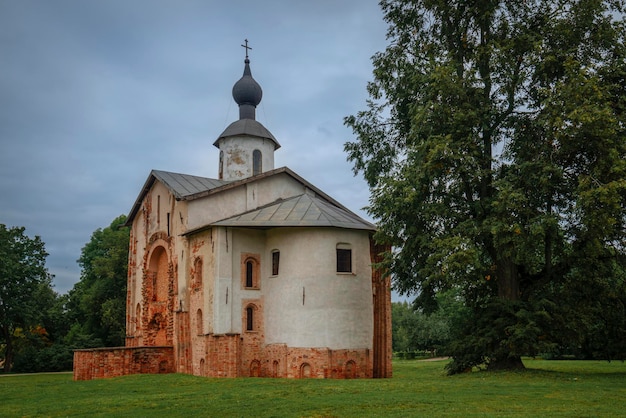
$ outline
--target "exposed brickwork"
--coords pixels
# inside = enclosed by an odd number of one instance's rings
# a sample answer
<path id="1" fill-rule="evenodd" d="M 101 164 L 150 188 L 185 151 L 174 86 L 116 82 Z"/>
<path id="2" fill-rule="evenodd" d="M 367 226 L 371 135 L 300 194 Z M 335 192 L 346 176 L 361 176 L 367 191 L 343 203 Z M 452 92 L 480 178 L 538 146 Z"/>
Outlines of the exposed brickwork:
<path id="1" fill-rule="evenodd" d="M 203 337 L 205 345 L 205 364 L 204 375 L 208 377 L 237 377 L 241 376 L 240 368 L 241 348 L 241 340 L 239 334 L 223 334 L 221 335 L 207 335 Z"/>
<path id="2" fill-rule="evenodd" d="M 388 246 L 376 245 L 372 237 L 370 239 L 370 253 L 373 266 L 372 273 L 372 283 L 374 303 L 374 330 L 373 353 L 373 377 L 378 378 L 388 378 L 392 377 L 392 338 L 391 315 L 391 277 L 379 267 L 376 266 L 383 261 L 383 254 L 387 253 L 392 249 Z"/>
<path id="3" fill-rule="evenodd" d="M 74 351 L 74 380 L 87 380 L 99 378 L 107 378 L 131 374 L 144 373 L 158 374 L 174 372 L 174 359 L 172 347 L 119 347 L 113 348 L 78 350 Z"/>
<path id="4" fill-rule="evenodd" d="M 242 310 L 241 321 L 243 330 L 241 336 L 242 345 L 241 352 L 241 376 L 259 377 L 266 374 L 261 371 L 262 365 L 261 361 L 265 359 L 263 350 L 264 346 L 265 336 L 263 312 L 263 302 L 259 299 L 244 299 L 242 302 Z M 250 308 L 253 313 L 253 330 L 247 330 L 248 320 L 247 315 Z"/>
<path id="5" fill-rule="evenodd" d="M 152 234 L 147 246 L 152 250 L 144 253 L 142 284 L 142 304 L 143 308 L 141 322 L 141 330 L 143 337 L 143 345 L 149 346 L 164 345 L 172 345 L 174 338 L 174 320 L 173 316 L 175 301 L 175 267 L 171 256 L 173 252 L 172 239 L 162 232 Z"/>
<path id="6" fill-rule="evenodd" d="M 177 361 L 177 372 L 192 374 L 192 366 L 191 362 L 192 356 L 192 337 L 190 331 L 190 320 L 188 312 L 176 312 L 177 332 L 177 344 L 175 344 L 175 354 Z"/>

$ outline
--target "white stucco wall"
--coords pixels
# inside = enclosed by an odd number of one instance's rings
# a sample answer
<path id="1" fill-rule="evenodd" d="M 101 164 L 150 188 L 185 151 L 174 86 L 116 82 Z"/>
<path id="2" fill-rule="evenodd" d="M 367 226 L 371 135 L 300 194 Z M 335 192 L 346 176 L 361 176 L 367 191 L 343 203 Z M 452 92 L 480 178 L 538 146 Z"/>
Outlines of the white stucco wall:
<path id="1" fill-rule="evenodd" d="M 240 137 L 231 137 L 220 140 L 219 146 L 220 150 L 223 154 L 220 162 L 222 165 L 222 180 L 237 180 L 253 176 L 253 151 L 257 149 L 261 151 L 262 159 L 261 173 L 274 169 L 274 157 L 275 143 L 268 139 L 245 136 Z"/>
<path id="2" fill-rule="evenodd" d="M 371 348 L 373 335 L 373 314 L 368 232 L 331 228 L 278 228 L 266 231 L 231 228 L 215 228 L 220 242 L 216 241 L 216 264 L 218 280 L 214 301 L 214 333 L 244 333 L 242 320 L 244 305 L 242 301 L 257 300 L 263 304 L 263 325 L 266 344 L 284 343 L 291 347 L 327 347 L 331 349 L 354 349 Z M 259 254 L 261 259 L 260 289 L 255 290 L 241 288 L 241 253 Z M 336 273 L 336 248 L 339 243 L 351 245 L 353 259 L 353 273 Z M 280 250 L 280 269 L 278 275 L 272 276 L 271 254 L 273 250 Z M 226 291 L 230 295 L 226 303 Z"/>
<path id="3" fill-rule="evenodd" d="M 368 232 L 329 228 L 288 228 L 268 231 L 264 281 L 263 285 L 265 326 L 265 340 L 267 344 L 284 343 L 292 347 L 327 347 L 331 349 L 371 348 L 373 335 L 373 314 Z M 353 261 L 353 274 L 336 273 L 336 247 L 337 243 L 349 243 L 352 249 Z M 271 251 L 275 249 L 280 251 L 280 269 L 278 276 L 271 276 Z"/>
<path id="4" fill-rule="evenodd" d="M 256 181 L 200 199 L 189 201 L 187 206 L 188 218 L 188 229 L 192 230 L 209 224 L 262 206 L 274 202 L 278 199 L 285 199 L 302 194 L 306 188 L 287 174 L 283 173 Z"/>

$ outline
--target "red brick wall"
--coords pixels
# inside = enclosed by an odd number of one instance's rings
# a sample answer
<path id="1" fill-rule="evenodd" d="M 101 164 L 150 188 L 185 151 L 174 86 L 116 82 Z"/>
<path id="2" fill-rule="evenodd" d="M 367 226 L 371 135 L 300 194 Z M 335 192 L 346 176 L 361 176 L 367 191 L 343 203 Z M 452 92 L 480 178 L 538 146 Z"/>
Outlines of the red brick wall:
<path id="1" fill-rule="evenodd" d="M 391 315 L 391 279 L 389 275 L 380 268 L 376 268 L 376 264 L 383 262 L 383 254 L 391 250 L 390 246 L 379 245 L 375 244 L 373 238 L 370 238 L 370 250 L 372 263 L 374 267 L 372 271 L 372 283 L 374 310 L 374 330 L 373 353 L 373 378 L 387 378 L 392 377 L 392 338 Z"/>
<path id="2" fill-rule="evenodd" d="M 158 374 L 175 372 L 173 347 L 118 347 L 116 348 L 105 348 L 78 350 L 74 351 L 74 380 L 89 380 L 99 378 L 107 378 L 131 374 L 144 373 Z"/>
<path id="3" fill-rule="evenodd" d="M 237 377 L 241 376 L 240 368 L 241 348 L 241 340 L 239 334 L 229 334 L 217 335 L 213 334 L 204 336 L 205 344 L 205 359 L 204 375 L 208 377 Z"/>

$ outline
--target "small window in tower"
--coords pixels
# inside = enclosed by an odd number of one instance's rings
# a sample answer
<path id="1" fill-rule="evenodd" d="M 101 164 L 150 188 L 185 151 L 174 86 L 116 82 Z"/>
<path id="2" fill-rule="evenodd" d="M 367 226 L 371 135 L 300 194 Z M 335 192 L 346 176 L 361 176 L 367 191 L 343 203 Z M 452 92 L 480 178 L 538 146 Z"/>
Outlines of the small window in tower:
<path id="1" fill-rule="evenodd" d="M 336 249 L 337 263 L 337 273 L 352 273 L 352 254 L 350 246 L 347 244 L 338 244 Z"/>
<path id="2" fill-rule="evenodd" d="M 220 151 L 219 158 L 219 166 L 218 168 L 219 172 L 218 177 L 221 181 L 223 178 L 223 174 L 224 156 L 224 152 L 222 151 Z"/>
<path id="3" fill-rule="evenodd" d="M 272 275 L 276 276 L 277 275 L 279 274 L 279 270 L 280 252 L 276 250 L 272 252 Z"/>
<path id="4" fill-rule="evenodd" d="M 253 175 L 261 174 L 262 170 L 262 155 L 260 150 L 254 150 L 253 153 Z"/>
<path id="5" fill-rule="evenodd" d="M 253 331 L 254 329 L 254 307 L 249 305 L 246 309 L 246 330 L 249 331 Z"/>

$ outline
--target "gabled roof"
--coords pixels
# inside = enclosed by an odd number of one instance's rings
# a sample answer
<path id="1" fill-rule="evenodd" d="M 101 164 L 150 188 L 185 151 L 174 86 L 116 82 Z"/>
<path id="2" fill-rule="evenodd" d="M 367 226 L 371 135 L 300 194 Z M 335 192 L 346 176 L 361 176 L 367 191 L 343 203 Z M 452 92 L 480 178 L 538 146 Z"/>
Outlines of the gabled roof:
<path id="1" fill-rule="evenodd" d="M 307 193 L 291 198 L 277 201 L 258 209 L 234 216 L 200 228 L 203 229 L 212 225 L 258 227 L 297 226 L 323 226 L 370 230 L 374 231 L 376 227 L 372 224 L 364 220 L 334 199 L 285 166 L 258 175 L 235 181 L 228 181 L 158 170 L 152 170 L 133 206 L 127 219 L 126 225 L 130 225 L 138 212 L 144 198 L 156 180 L 160 182 L 167 187 L 177 200 L 185 200 L 190 201 L 284 173 L 300 183 L 307 189 Z M 261 225 L 262 219 L 267 219 L 265 223 Z"/>
<path id="2" fill-rule="evenodd" d="M 157 179 L 167 187 L 177 200 L 184 200 L 189 196 L 215 189 L 229 183 L 230 182 L 214 179 L 190 175 L 158 170 L 152 170 L 150 173 L 129 214 L 125 225 L 131 225 L 133 220 L 140 208 L 142 202 L 145 196 Z"/>
<path id="3" fill-rule="evenodd" d="M 308 190 L 307 193 L 284 200 L 279 200 L 263 207 L 238 215 L 212 223 L 211 226 L 250 227 L 262 228 L 285 227 L 295 227 L 299 226 L 306 227 L 332 227 L 368 230 L 375 231 L 376 227 L 372 224 L 365 221 L 353 213 L 333 205 L 317 196 Z M 196 231 L 188 231 L 192 233 Z"/>
<path id="4" fill-rule="evenodd" d="M 190 175 L 157 170 L 152 170 L 152 174 L 169 188 L 175 196 L 177 200 L 185 200 L 186 197 L 192 196 L 202 192 L 220 187 L 230 183 L 229 181 L 215 179 Z"/>

